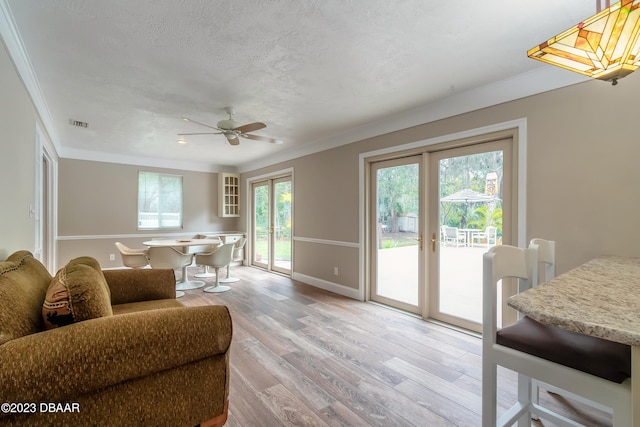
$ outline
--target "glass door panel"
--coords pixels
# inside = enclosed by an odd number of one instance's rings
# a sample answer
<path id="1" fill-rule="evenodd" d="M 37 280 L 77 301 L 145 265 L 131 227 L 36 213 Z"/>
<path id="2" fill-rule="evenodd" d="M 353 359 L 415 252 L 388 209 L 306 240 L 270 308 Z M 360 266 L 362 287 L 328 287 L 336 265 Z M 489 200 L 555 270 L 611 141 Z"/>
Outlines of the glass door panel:
<path id="1" fill-rule="evenodd" d="M 408 158 L 379 162 L 372 165 L 372 184 L 371 211 L 375 219 L 372 223 L 372 243 L 375 247 L 371 248 L 372 258 L 372 282 L 370 299 L 384 304 L 415 313 L 420 313 L 422 289 L 421 270 L 421 179 L 420 166 L 422 162 L 422 156 L 413 156 Z"/>
<path id="2" fill-rule="evenodd" d="M 511 145 L 503 140 L 431 153 L 430 179 L 431 201 L 430 205 L 431 219 L 430 226 L 432 242 L 440 242 L 432 245 L 429 292 L 429 311 L 430 317 L 455 325 L 480 332 L 482 323 L 482 256 L 490 247 L 501 243 L 503 239 L 503 206 L 508 206 L 509 192 L 503 188 L 503 182 L 511 181 L 509 170 L 504 164 L 511 156 L 504 153 Z"/>
<path id="3" fill-rule="evenodd" d="M 273 181 L 273 235 L 273 262 L 272 269 L 280 272 L 287 273 L 291 273 L 291 255 L 292 243 L 291 239 L 292 231 L 292 183 L 290 177 L 277 179 Z"/>
<path id="4" fill-rule="evenodd" d="M 265 268 L 270 265 L 270 211 L 269 182 L 256 183 L 252 185 L 253 199 L 253 221 L 252 264 Z"/>
<path id="5" fill-rule="evenodd" d="M 270 179 L 252 184 L 253 206 L 253 221 L 252 264 L 259 267 L 287 274 L 291 274 L 292 262 L 292 185 L 291 175 L 274 179 Z"/>

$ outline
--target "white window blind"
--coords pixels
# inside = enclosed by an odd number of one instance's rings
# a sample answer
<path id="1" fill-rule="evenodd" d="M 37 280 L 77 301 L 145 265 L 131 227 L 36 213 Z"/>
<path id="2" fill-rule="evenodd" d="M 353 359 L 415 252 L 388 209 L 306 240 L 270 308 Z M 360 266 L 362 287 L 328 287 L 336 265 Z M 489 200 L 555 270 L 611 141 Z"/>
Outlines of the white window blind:
<path id="1" fill-rule="evenodd" d="M 182 176 L 140 171 L 138 175 L 138 229 L 144 230 L 155 229 L 175 229 L 182 228 Z"/>

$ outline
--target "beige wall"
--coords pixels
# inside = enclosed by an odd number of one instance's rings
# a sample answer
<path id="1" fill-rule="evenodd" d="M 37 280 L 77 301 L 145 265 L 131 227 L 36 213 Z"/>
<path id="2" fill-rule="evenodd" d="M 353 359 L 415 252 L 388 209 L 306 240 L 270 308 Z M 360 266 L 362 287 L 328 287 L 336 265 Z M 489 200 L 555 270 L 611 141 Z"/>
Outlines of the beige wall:
<path id="1" fill-rule="evenodd" d="M 29 216 L 29 209 L 35 202 L 35 163 L 36 125 L 38 117 L 29 95 L 18 76 L 4 45 L 0 38 L 0 182 L 0 193 L 2 197 L 0 204 L 0 260 L 4 260 L 9 254 L 21 249 L 35 251 L 35 220 Z"/>
<path id="2" fill-rule="evenodd" d="M 295 178 L 294 209 L 294 236 L 348 242 L 358 242 L 359 219 L 358 208 L 358 170 L 360 153 L 443 136 L 518 119 L 526 118 L 527 140 L 526 238 L 539 237 L 557 240 L 557 272 L 563 272 L 599 255 L 640 256 L 640 228 L 635 225 L 635 217 L 640 210 L 640 140 L 637 129 L 637 110 L 634 104 L 640 91 L 640 73 L 630 75 L 614 87 L 604 82 L 592 81 L 377 137 L 243 174 L 243 180 L 283 168 L 294 168 Z M 352 288 L 358 288 L 358 249 L 335 246 L 326 242 L 310 243 L 296 242 L 294 252 L 294 272 Z M 332 263 L 342 262 L 340 277 L 334 276 Z"/>
<path id="3" fill-rule="evenodd" d="M 79 160 L 61 159 L 59 163 L 59 178 L 58 263 L 60 267 L 73 258 L 82 255 L 90 255 L 96 258 L 104 268 L 112 268 L 121 266 L 121 259 L 114 245 L 114 241 L 120 241 L 129 247 L 142 247 L 142 242 L 153 237 L 167 236 L 173 238 L 180 236 L 191 237 L 198 233 L 222 231 L 235 231 L 238 227 L 238 218 L 218 218 L 217 213 L 217 173 L 196 172 Z M 149 231 L 137 231 L 137 192 L 138 174 L 139 170 L 180 175 L 183 176 L 183 230 Z M 109 255 L 116 253 L 116 261 L 110 261 Z"/>

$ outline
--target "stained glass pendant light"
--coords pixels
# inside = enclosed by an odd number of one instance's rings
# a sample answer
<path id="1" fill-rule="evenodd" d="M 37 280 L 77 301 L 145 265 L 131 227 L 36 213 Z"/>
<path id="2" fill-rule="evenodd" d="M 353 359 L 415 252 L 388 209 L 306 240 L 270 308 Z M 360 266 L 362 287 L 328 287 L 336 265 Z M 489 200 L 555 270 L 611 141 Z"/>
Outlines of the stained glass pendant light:
<path id="1" fill-rule="evenodd" d="M 575 26 L 539 45 L 531 49 L 527 53 L 529 57 L 601 80 L 610 81 L 615 85 L 618 79 L 624 77 L 637 69 L 640 65 L 640 0 L 623 0 L 599 12 Z"/>

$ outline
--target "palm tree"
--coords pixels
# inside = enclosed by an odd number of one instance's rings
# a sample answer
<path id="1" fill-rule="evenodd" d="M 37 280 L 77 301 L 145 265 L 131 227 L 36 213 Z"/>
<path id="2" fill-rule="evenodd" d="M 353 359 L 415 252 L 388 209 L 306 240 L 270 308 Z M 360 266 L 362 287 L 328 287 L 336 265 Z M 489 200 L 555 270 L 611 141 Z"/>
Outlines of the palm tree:
<path id="1" fill-rule="evenodd" d="M 483 230 L 492 225 L 496 227 L 498 236 L 502 236 L 502 208 L 492 207 L 490 204 L 477 207 L 472 214 L 472 219 L 468 222 L 468 226 L 472 228 L 476 228 Z"/>

